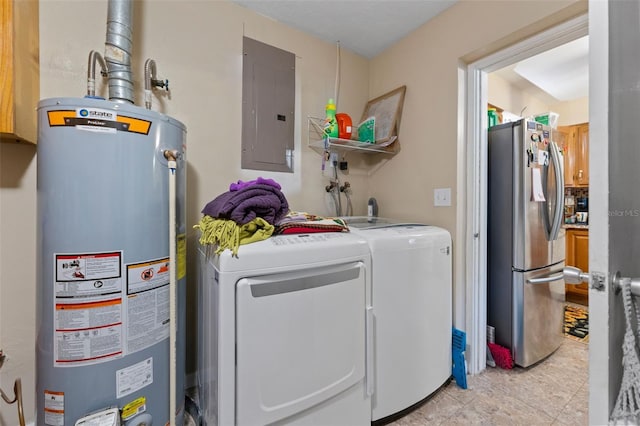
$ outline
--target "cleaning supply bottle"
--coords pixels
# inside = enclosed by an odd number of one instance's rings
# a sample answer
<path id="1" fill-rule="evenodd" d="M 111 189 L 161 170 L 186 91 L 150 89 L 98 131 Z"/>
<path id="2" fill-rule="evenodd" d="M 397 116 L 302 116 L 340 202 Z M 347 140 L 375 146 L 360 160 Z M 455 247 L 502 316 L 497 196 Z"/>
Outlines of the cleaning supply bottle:
<path id="1" fill-rule="evenodd" d="M 374 220 L 378 215 L 378 206 L 377 201 L 375 198 L 371 197 L 370 199 L 369 197 L 367 209 L 368 222 L 373 222 Z"/>
<path id="2" fill-rule="evenodd" d="M 341 139 L 351 139 L 352 131 L 352 122 L 351 118 L 348 114 L 344 113 L 336 113 L 336 120 L 338 128 L 338 137 Z"/>
<path id="3" fill-rule="evenodd" d="M 488 108 L 488 126 L 489 128 L 494 126 L 498 124 L 498 117 L 497 113 L 496 108 Z"/>
<path id="4" fill-rule="evenodd" d="M 334 102 L 333 98 L 330 98 L 326 106 L 326 116 L 324 124 L 324 132 L 326 136 L 336 138 L 338 137 L 338 127 L 336 119 L 336 106 Z"/>

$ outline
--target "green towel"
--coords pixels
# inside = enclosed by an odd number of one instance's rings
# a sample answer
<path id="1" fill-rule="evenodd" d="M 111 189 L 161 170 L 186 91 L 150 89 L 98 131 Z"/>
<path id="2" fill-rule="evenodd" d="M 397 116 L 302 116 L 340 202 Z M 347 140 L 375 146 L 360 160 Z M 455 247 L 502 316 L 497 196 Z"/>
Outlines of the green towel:
<path id="1" fill-rule="evenodd" d="M 270 224 L 265 220 L 259 217 L 243 225 L 239 225 L 231 220 L 217 219 L 205 214 L 197 225 L 194 225 L 194 229 L 200 229 L 201 233 L 199 241 L 201 245 L 218 245 L 214 253 L 220 254 L 226 249 L 231 250 L 234 257 L 237 257 L 238 249 L 240 245 L 247 244 L 267 239 L 273 234 L 274 226 Z"/>
<path id="2" fill-rule="evenodd" d="M 371 116 L 373 117 L 369 117 L 365 120 L 359 125 L 357 130 L 358 134 L 358 141 L 363 142 L 374 144 L 376 143 L 375 134 L 375 116 Z"/>

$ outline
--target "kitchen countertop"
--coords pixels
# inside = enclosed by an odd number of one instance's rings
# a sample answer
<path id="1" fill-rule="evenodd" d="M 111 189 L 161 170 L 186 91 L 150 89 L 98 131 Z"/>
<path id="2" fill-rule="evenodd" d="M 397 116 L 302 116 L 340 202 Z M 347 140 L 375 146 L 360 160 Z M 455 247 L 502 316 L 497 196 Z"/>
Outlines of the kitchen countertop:
<path id="1" fill-rule="evenodd" d="M 563 224 L 562 227 L 566 229 L 587 229 L 588 231 L 589 227 L 588 224 L 579 224 L 575 223 L 577 224 Z"/>

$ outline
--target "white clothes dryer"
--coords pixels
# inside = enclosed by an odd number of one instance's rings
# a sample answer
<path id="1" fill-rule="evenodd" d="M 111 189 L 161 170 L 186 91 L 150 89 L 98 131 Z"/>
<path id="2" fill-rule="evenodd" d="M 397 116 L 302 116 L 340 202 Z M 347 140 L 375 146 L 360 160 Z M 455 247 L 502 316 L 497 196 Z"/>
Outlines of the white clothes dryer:
<path id="1" fill-rule="evenodd" d="M 372 300 L 374 316 L 374 361 L 375 380 L 372 404 L 372 420 L 376 423 L 386 423 L 405 414 L 414 409 L 449 380 L 452 366 L 451 351 L 452 325 L 452 271 L 451 236 L 447 230 L 434 226 L 400 223 L 389 219 L 361 217 L 344 217 L 352 232 L 365 238 L 370 246 L 372 257 Z"/>
<path id="2" fill-rule="evenodd" d="M 371 421 L 372 365 L 372 341 L 367 339 L 367 330 L 371 335 L 370 251 L 363 237 L 348 233 L 319 233 L 317 234 L 275 236 L 263 241 L 241 246 L 236 259 L 227 251 L 219 255 L 209 253 L 207 248 L 199 247 L 198 304 L 198 384 L 201 414 L 206 425 L 369 425 Z"/>

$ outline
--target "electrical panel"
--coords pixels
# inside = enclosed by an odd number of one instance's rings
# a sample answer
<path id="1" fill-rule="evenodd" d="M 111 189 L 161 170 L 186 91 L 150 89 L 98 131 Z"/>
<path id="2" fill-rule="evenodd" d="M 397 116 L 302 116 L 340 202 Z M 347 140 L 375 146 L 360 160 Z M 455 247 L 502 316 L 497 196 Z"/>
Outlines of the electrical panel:
<path id="1" fill-rule="evenodd" d="M 241 165 L 243 169 L 249 169 L 284 172 L 293 172 L 294 128 L 295 86 L 295 54 L 283 50 L 243 36 L 242 143 L 242 156 Z"/>

